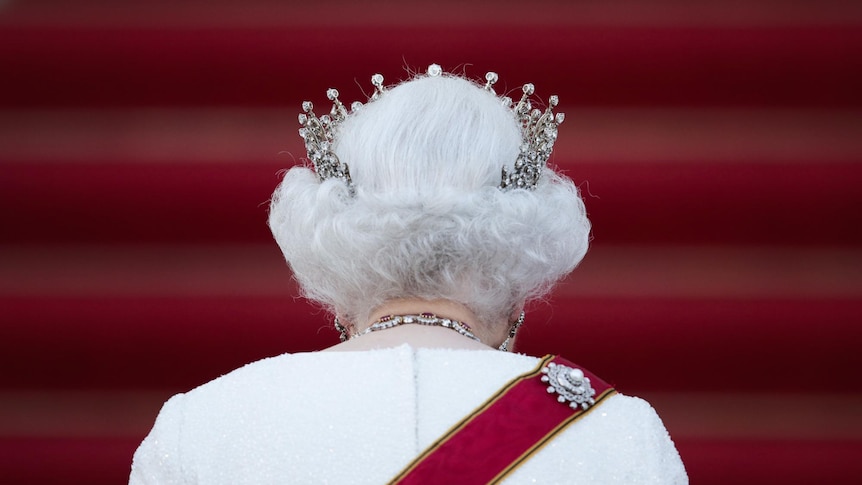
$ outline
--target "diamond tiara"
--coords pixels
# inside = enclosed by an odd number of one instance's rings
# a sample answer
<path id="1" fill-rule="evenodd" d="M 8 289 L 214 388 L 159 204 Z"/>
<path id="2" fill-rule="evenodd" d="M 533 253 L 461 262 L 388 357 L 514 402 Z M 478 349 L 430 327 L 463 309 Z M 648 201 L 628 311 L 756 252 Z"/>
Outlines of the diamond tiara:
<path id="1" fill-rule="evenodd" d="M 549 98 L 547 107 L 544 111 L 533 107 L 530 98 L 535 92 L 534 84 L 523 84 L 521 99 L 515 104 L 509 96 L 500 97 L 502 104 L 510 109 L 518 122 L 522 137 L 522 143 L 512 171 L 503 166 L 499 188 L 505 190 L 514 188 L 535 189 L 543 169 L 546 165 L 557 137 L 558 127 L 564 120 L 564 113 L 553 113 L 553 109 L 558 105 L 558 96 L 554 95 Z M 333 178 L 342 178 L 353 195 L 354 191 L 348 165 L 340 161 L 332 149 L 338 125 L 364 105 L 360 102 L 353 102 L 349 111 L 339 100 L 339 92 L 331 87 L 326 93 L 327 97 L 333 104 L 329 114 L 318 117 L 313 110 L 313 105 L 309 100 L 302 103 L 303 112 L 298 117 L 300 125 L 299 134 L 304 140 L 308 157 L 321 181 Z M 386 92 L 381 74 L 376 74 L 370 79 L 375 89 L 368 102 L 373 102 Z M 488 72 L 485 77 L 484 89 L 496 95 L 493 86 L 498 80 L 496 72 Z M 427 68 L 427 75 L 436 78 L 444 72 L 439 65 L 433 64 Z"/>

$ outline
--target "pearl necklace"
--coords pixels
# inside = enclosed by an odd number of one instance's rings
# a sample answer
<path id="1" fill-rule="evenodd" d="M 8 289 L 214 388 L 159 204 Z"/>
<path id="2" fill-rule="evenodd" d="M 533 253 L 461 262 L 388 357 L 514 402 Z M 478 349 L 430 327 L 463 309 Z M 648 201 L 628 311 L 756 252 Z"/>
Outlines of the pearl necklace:
<path id="1" fill-rule="evenodd" d="M 471 332 L 469 325 L 462 322 L 446 318 L 441 318 L 432 313 L 425 312 L 417 315 L 387 315 L 382 317 L 376 322 L 362 332 L 353 335 L 351 338 L 355 338 L 373 332 L 387 329 L 406 324 L 416 324 L 430 326 L 435 326 L 447 328 L 455 331 L 462 335 L 477 341 L 482 342 L 479 338 Z"/>

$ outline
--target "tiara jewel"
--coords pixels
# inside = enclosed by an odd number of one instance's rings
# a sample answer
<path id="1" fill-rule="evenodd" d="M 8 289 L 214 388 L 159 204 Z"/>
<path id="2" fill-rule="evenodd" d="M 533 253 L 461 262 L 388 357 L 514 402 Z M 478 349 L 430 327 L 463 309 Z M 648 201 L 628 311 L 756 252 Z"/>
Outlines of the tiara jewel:
<path id="1" fill-rule="evenodd" d="M 331 149 L 334 139 L 334 128 L 350 114 L 338 98 L 339 94 L 336 89 L 330 88 L 327 92 L 327 97 L 334 103 L 329 115 L 324 115 L 318 118 L 313 110 L 313 104 L 309 101 L 303 101 L 302 106 L 304 113 L 299 114 L 298 120 L 302 127 L 299 131 L 300 136 L 304 139 L 308 158 L 312 163 L 318 176 L 321 181 L 331 178 L 340 178 L 344 180 L 352 194 L 353 190 L 352 182 L 347 164 L 342 163 Z"/>
<path id="2" fill-rule="evenodd" d="M 500 189 L 515 188 L 535 189 L 543 169 L 546 165 L 551 153 L 558 134 L 558 127 L 564 120 L 564 113 L 553 113 L 553 109 L 559 104 L 558 96 L 554 95 L 549 98 L 547 107 L 544 112 L 537 108 L 533 108 L 530 99 L 535 90 L 533 84 L 528 83 L 523 86 L 521 99 L 512 108 L 520 127 L 522 136 L 522 142 L 512 173 L 503 165 Z M 511 99 L 503 97 L 503 101 L 506 106 L 511 106 Z"/>
<path id="3" fill-rule="evenodd" d="M 564 120 L 564 113 L 553 113 L 553 109 L 558 105 L 558 96 L 551 96 L 544 111 L 534 108 L 530 99 L 535 91 L 534 84 L 523 84 L 521 99 L 514 104 L 511 98 L 504 96 L 500 98 L 503 105 L 510 109 L 518 122 L 522 137 L 522 143 L 512 171 L 503 165 L 499 188 L 505 190 L 514 188 L 535 189 L 539 178 L 550 156 L 557 137 L 558 127 Z M 332 150 L 338 125 L 364 106 L 359 102 L 353 102 L 349 111 L 340 101 L 338 90 L 331 88 L 327 90 L 327 97 L 333 104 L 329 114 L 317 117 L 310 101 L 303 101 L 302 106 L 303 111 L 298 119 L 301 126 L 299 133 L 304 140 L 308 157 L 321 181 L 332 178 L 343 178 L 352 195 L 354 191 L 348 165 L 341 162 Z M 375 89 L 368 102 L 379 99 L 386 91 L 382 74 L 374 74 L 370 80 Z M 498 80 L 497 72 L 488 72 L 485 77 L 484 89 L 496 95 L 493 86 Z M 431 64 L 426 71 L 429 77 L 438 77 L 444 73 L 438 64 Z"/>

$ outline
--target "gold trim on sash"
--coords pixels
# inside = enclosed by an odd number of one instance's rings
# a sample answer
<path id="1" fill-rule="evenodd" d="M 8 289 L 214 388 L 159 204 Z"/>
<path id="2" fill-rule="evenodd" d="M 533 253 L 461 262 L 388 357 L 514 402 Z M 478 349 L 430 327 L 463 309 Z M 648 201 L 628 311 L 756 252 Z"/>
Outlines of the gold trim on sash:
<path id="1" fill-rule="evenodd" d="M 512 389 L 528 380 L 536 378 L 543 374 L 542 369 L 557 357 L 553 355 L 545 355 L 539 362 L 535 369 L 514 378 L 496 392 L 483 403 L 453 426 L 420 454 L 415 458 L 390 481 L 388 485 L 396 485 L 409 477 L 414 481 L 419 477 L 410 477 L 410 474 L 435 452 L 445 445 L 456 435 L 500 400 L 508 395 Z M 595 403 L 585 410 L 579 408 L 573 410 L 571 415 L 564 418 L 508 464 L 487 482 L 491 484 L 499 483 L 526 461 L 535 453 L 540 450 L 558 434 L 580 418 L 588 413 L 607 398 L 615 393 L 614 389 L 596 377 L 594 383 L 604 390 L 594 398 Z M 553 400 L 554 405 L 564 405 L 556 402 L 556 398 L 549 394 L 549 398 Z M 505 462 L 497 464 L 502 466 Z"/>
<path id="2" fill-rule="evenodd" d="M 417 466 L 429 455 L 445 443 L 458 431 L 470 423 L 476 417 L 500 399 L 512 388 L 523 381 L 537 376 L 541 374 L 541 370 L 548 362 L 555 357 L 552 355 L 546 355 L 540 361 L 536 368 L 526 373 L 511 380 L 503 387 L 481 405 L 453 426 L 419 455 L 395 477 L 388 484 L 395 484 L 410 472 Z"/>
<path id="3" fill-rule="evenodd" d="M 524 452 L 520 457 L 513 462 L 490 481 L 489 484 L 497 484 L 531 457 L 531 455 L 544 447 L 553 437 L 583 416 L 587 414 L 600 404 L 606 398 L 617 393 L 613 388 L 609 388 L 595 398 L 595 404 L 591 406 L 586 410 L 581 411 L 574 414 L 568 419 L 560 424 L 539 441 L 532 447 Z"/>

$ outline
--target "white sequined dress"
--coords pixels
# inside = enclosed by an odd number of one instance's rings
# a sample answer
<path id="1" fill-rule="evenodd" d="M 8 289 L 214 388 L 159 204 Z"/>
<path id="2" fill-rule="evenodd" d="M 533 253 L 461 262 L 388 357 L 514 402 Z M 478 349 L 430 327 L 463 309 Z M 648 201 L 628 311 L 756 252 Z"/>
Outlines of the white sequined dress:
<path id="1" fill-rule="evenodd" d="M 134 455 L 130 484 L 385 484 L 419 453 L 511 379 L 537 367 L 538 358 L 495 351 L 416 349 L 405 344 L 397 348 L 355 352 L 325 352 L 288 354 L 255 362 L 170 400 L 163 407 L 154 426 Z M 688 484 L 683 464 L 659 417 L 645 400 L 616 394 L 569 427 L 506 478 L 505 484 Z"/>

